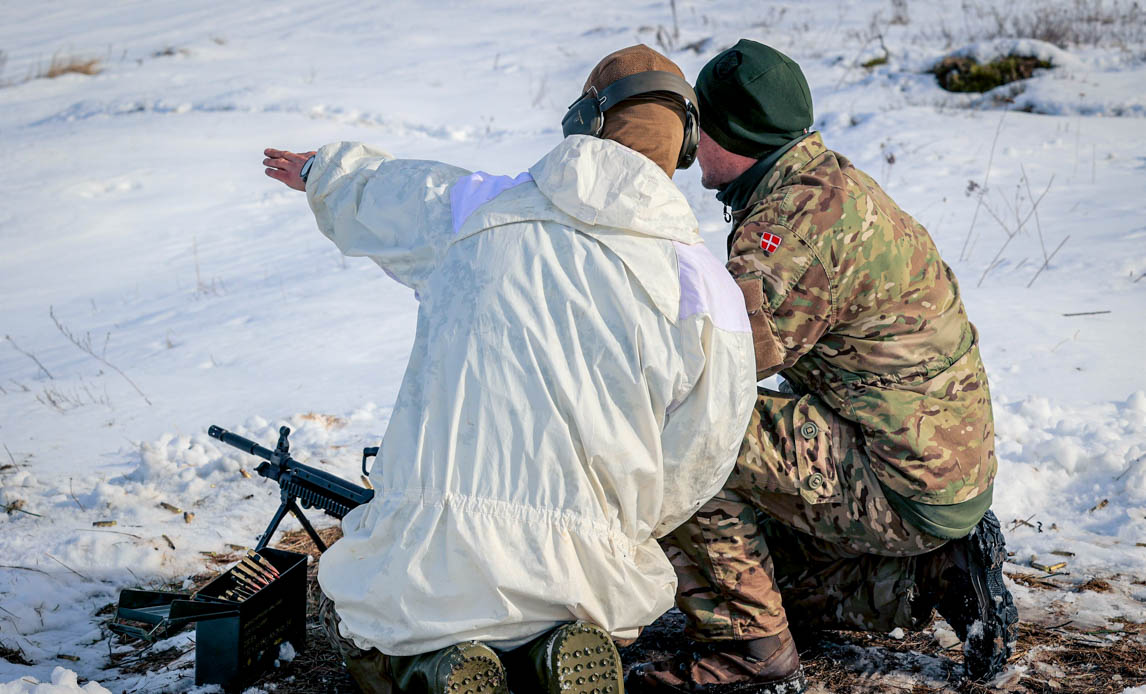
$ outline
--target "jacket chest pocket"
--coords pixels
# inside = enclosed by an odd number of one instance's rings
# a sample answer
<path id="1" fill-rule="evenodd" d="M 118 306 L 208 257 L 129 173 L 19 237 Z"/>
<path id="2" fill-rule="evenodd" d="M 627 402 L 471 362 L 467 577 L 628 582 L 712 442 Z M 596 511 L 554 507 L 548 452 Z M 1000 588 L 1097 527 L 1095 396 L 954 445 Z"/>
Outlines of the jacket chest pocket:
<path id="1" fill-rule="evenodd" d="M 798 477 L 796 481 L 799 494 L 807 503 L 816 504 L 837 500 L 842 494 L 839 465 L 844 453 L 840 450 L 841 438 L 839 417 L 814 395 L 805 395 L 796 402 L 793 414 L 793 437 Z"/>

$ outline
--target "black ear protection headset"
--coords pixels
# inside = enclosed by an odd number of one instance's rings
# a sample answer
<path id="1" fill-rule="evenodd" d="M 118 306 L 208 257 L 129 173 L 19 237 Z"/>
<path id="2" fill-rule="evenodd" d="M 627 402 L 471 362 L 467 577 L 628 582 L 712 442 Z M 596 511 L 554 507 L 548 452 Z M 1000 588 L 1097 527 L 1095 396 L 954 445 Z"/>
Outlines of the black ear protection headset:
<path id="1" fill-rule="evenodd" d="M 647 71 L 625 77 L 611 84 L 599 92 L 593 87 L 570 106 L 562 121 L 563 136 L 581 134 L 599 137 L 604 127 L 606 111 L 627 99 L 649 93 L 662 92 L 681 97 L 685 103 L 685 117 L 684 138 L 675 168 L 686 169 L 694 162 L 700 135 L 696 95 L 691 86 L 683 79 L 672 73 L 664 71 Z"/>

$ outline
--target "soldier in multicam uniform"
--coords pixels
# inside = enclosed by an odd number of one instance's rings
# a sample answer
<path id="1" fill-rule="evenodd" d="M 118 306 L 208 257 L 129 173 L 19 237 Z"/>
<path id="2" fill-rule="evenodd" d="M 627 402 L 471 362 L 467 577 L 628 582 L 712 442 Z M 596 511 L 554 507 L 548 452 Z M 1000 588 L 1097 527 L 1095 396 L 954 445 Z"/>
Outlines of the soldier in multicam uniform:
<path id="1" fill-rule="evenodd" d="M 967 319 L 955 278 L 924 228 L 895 204 L 874 181 L 808 131 L 813 121 L 810 91 L 798 65 L 776 50 L 744 39 L 706 64 L 696 83 L 703 132 L 698 155 L 706 188 L 717 188 L 731 222 L 728 268 L 743 292 L 753 331 L 758 380 L 782 374 L 786 393 L 762 389 L 734 471 L 722 492 L 663 542 L 679 576 L 678 601 L 699 651 L 635 668 L 626 683 L 629 692 L 747 693 L 804 691 L 805 685 L 793 636 L 821 629 L 886 631 L 925 627 L 935 607 L 965 642 L 965 667 L 971 679 L 985 680 L 1003 668 L 1017 633 L 1017 611 L 1001 576 L 1005 542 L 990 506 L 996 465 L 991 404 L 976 331 Z"/>

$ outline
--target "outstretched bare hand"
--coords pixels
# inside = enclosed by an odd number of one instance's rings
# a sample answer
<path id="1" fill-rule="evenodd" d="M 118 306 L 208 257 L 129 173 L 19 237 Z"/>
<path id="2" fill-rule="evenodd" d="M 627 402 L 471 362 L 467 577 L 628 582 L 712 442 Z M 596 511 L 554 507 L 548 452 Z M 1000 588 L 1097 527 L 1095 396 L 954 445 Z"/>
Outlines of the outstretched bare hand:
<path id="1" fill-rule="evenodd" d="M 300 171 L 303 165 L 315 152 L 298 153 L 268 148 L 264 150 L 263 166 L 267 167 L 264 172 L 267 176 L 279 181 L 293 189 L 305 192 L 305 183 L 300 176 Z"/>

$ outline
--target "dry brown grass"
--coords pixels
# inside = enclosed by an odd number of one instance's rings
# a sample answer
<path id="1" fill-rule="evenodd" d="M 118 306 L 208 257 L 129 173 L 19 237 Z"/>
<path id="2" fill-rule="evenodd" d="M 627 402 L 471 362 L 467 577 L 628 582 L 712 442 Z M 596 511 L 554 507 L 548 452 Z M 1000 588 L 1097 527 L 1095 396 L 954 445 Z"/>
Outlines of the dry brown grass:
<path id="1" fill-rule="evenodd" d="M 1146 34 L 1146 9 L 1139 0 L 1047 0 L 1037 3 L 1004 3 L 987 0 L 961 0 L 962 25 L 949 26 L 945 20 L 939 23 L 938 30 L 931 26 L 923 31 L 923 38 L 939 41 L 948 46 L 968 41 L 1013 38 L 1032 38 L 1048 42 L 1063 48 L 1093 45 L 1131 47 L 1139 45 Z"/>
<path id="2" fill-rule="evenodd" d="M 1083 632 L 1068 624 L 1051 627 L 1022 622 L 1012 662 L 1026 667 L 1008 686 L 992 688 L 968 682 L 963 678 L 961 648 L 942 649 L 931 630 L 910 633 L 900 640 L 885 635 L 850 632 L 826 632 L 800 641 L 801 656 L 813 693 L 870 694 L 893 692 L 908 694 L 996 694 L 1003 692 L 1042 694 L 1115 694 L 1135 686 L 1146 685 L 1146 625 L 1124 622 L 1118 628 Z M 315 560 L 308 565 L 307 645 L 292 662 L 267 672 L 255 685 L 267 690 L 307 694 L 337 694 L 358 691 L 318 623 L 317 550 L 304 531 L 281 533 L 276 548 L 308 554 Z M 660 660 L 699 647 L 683 636 L 684 616 L 673 610 L 646 629 L 636 643 L 620 650 L 627 670 L 636 663 Z M 172 649 L 160 652 L 140 652 L 113 657 L 113 665 L 135 673 L 163 670 L 187 652 Z M 336 526 L 318 531 L 324 542 L 331 544 L 342 535 Z M 1098 578 L 1073 590 L 1103 590 L 1105 582 Z M 217 555 L 218 573 L 239 556 L 235 555 Z M 195 588 L 206 584 L 217 572 L 193 577 Z M 1049 583 L 1041 588 L 1063 590 L 1063 586 Z M 928 677 L 918 673 L 925 666 Z"/>
<path id="3" fill-rule="evenodd" d="M 7 61 L 7 55 L 4 51 L 0 51 L 0 87 L 7 87 L 39 79 L 52 79 L 69 74 L 79 74 L 91 76 L 99 74 L 103 71 L 102 59 L 58 53 L 53 56 L 47 65 L 39 64 L 30 69 L 23 79 L 3 79 L 3 74 Z"/>
<path id="4" fill-rule="evenodd" d="M 1025 666 L 1009 683 L 996 689 L 964 680 L 961 647 L 943 649 L 931 629 L 907 634 L 900 640 L 885 635 L 854 632 L 827 632 L 800 639 L 801 657 L 809 682 L 809 694 L 882 694 L 893 691 L 908 694 L 997 694 L 1001 692 L 1022 692 L 1038 694 L 1117 694 L 1130 687 L 1146 685 L 1146 624 L 1122 623 L 1116 628 L 1086 631 L 1067 624 L 1051 627 L 1021 622 L 1018 641 L 1010 664 Z M 657 661 L 683 651 L 704 649 L 702 645 L 689 642 L 683 635 L 684 617 L 674 610 L 649 627 L 634 645 L 621 650 L 627 669 L 637 662 Z M 1101 579 L 1071 588 L 1044 581 L 1037 587 L 1049 590 L 1102 590 L 1110 585 Z"/>
<path id="5" fill-rule="evenodd" d="M 886 652 L 887 662 L 894 662 L 897 655 L 918 659 L 917 653 L 931 657 L 947 676 L 947 682 L 939 689 L 932 683 L 896 690 L 917 694 L 940 692 L 955 694 L 985 694 L 998 691 L 1064 694 L 1118 694 L 1131 687 L 1146 684 L 1146 643 L 1136 631 L 1141 626 L 1131 625 L 1116 639 L 1103 638 L 1110 635 L 1077 631 L 1067 627 L 1049 628 L 1021 622 L 1018 642 L 1011 662 L 1024 665 L 1028 668 L 1010 684 L 996 688 L 971 683 L 962 678 L 961 649 L 942 650 L 929 632 L 914 633 L 899 641 L 882 635 L 850 633 L 826 633 L 820 642 L 802 654 L 810 678 L 826 691 L 836 694 L 870 694 L 892 690 L 877 674 L 849 664 L 846 656 L 850 645 Z"/>
<path id="6" fill-rule="evenodd" d="M 92 76 L 102 72 L 101 59 L 69 55 L 56 54 L 52 58 L 48 66 L 39 68 L 31 79 L 38 79 L 43 78 L 52 79 L 67 74 L 80 74 Z"/>
<path id="7" fill-rule="evenodd" d="M 1105 593 L 1111 592 L 1112 588 L 1108 581 L 1098 578 L 1092 578 L 1077 587 L 1076 591 L 1079 592 L 1088 592 L 1086 591 Z"/>
<path id="8" fill-rule="evenodd" d="M 1040 590 L 1057 590 L 1062 588 L 1059 585 L 1049 580 L 1040 577 L 1036 575 L 1015 572 L 1010 574 L 1010 572 L 1005 575 L 1015 583 Z"/>
<path id="9" fill-rule="evenodd" d="M 885 694 L 892 691 L 907 694 L 996 694 L 1003 692 L 1042 694 L 1118 694 L 1130 687 L 1146 684 L 1146 642 L 1142 637 L 1143 625 L 1124 624 L 1122 629 L 1088 633 L 1064 627 L 1050 628 L 1022 622 L 1012 662 L 1026 667 L 1004 686 L 985 686 L 964 680 L 961 647 L 944 650 L 929 630 L 909 634 L 898 640 L 885 635 L 854 632 L 827 632 L 801 640 L 801 657 L 810 686 L 809 694 Z M 700 650 L 704 647 L 690 642 L 682 635 L 683 616 L 673 610 L 645 631 L 636 644 L 621 651 L 627 669 L 637 662 L 656 661 L 685 650 Z"/>

